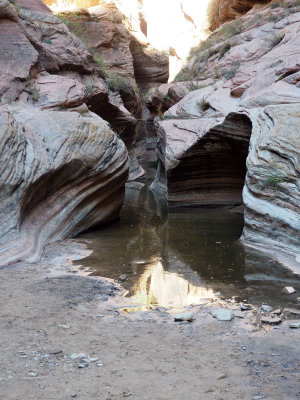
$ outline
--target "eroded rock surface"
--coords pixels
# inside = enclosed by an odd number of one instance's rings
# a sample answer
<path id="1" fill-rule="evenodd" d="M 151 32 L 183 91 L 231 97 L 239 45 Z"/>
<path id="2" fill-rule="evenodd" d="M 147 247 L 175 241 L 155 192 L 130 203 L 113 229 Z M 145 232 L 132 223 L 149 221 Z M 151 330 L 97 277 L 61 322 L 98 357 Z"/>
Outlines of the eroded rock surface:
<path id="1" fill-rule="evenodd" d="M 213 30 L 215 29 L 225 22 L 232 20 L 243 15 L 254 8 L 257 12 L 263 5 L 270 3 L 270 0 L 211 0 L 209 7 L 209 20 L 211 29 Z"/>
<path id="2" fill-rule="evenodd" d="M 300 7 L 297 2 L 289 2 L 287 7 L 276 5 L 271 8 L 265 6 L 258 15 L 251 11 L 240 19 L 224 24 L 200 46 L 179 78 L 186 81 L 162 86 L 152 96 L 152 107 L 164 109 L 177 101 L 162 117 L 156 120 L 159 138 L 158 155 L 161 161 L 153 188 L 159 191 L 166 191 L 170 205 L 185 205 L 238 204 L 244 202 L 246 207 L 243 237 L 244 242 L 274 253 L 278 250 L 278 256 L 282 262 L 299 266 L 300 232 L 300 170 L 299 165 L 300 143 L 299 126 L 300 122 L 299 51 Z M 242 192 L 245 175 L 246 183 Z M 185 93 L 190 85 L 190 93 Z"/>
<path id="3" fill-rule="evenodd" d="M 127 179 L 127 153 L 123 144 L 110 129 L 107 123 L 94 114 L 89 113 L 84 117 L 77 112 L 39 111 L 33 107 L 25 108 L 23 104 L 14 106 L 2 106 L 1 113 L 1 226 L 0 266 L 21 259 L 35 260 L 46 242 L 76 235 L 86 229 L 117 217 L 124 195 L 124 185 Z"/>
<path id="4" fill-rule="evenodd" d="M 127 147 L 130 157 L 130 180 L 136 179 L 145 173 L 139 164 L 135 150 L 135 144 L 137 137 L 137 121 L 142 115 L 142 103 L 137 83 L 144 85 L 152 84 L 157 85 L 168 80 L 169 65 L 167 57 L 151 50 L 145 37 L 140 33 L 139 38 L 142 38 L 142 43 L 139 43 L 132 26 L 131 20 L 121 13 L 114 3 L 79 9 L 74 12 L 64 12 L 59 15 L 62 21 L 68 26 L 70 30 L 82 40 L 91 53 L 107 81 L 109 91 L 108 102 L 99 102 L 98 96 L 94 95 L 98 84 L 94 82 L 87 83 L 89 94 L 88 104 L 91 110 L 110 122 L 111 126 L 117 131 Z"/>
<path id="5" fill-rule="evenodd" d="M 123 143 L 111 129 L 108 123 L 89 110 L 85 103 L 93 99 L 88 90 L 87 85 L 91 78 L 98 84 L 94 95 L 102 105 L 109 104 L 109 94 L 103 73 L 91 55 L 77 37 L 70 33 L 67 27 L 40 1 L 20 2 L 14 5 L 5 0 L 0 1 L 0 51 L 1 55 L 0 70 L 0 213 L 0 266 L 24 259 L 32 261 L 38 259 L 44 246 L 48 242 L 76 235 L 89 228 L 116 218 L 124 200 L 124 186 L 128 176 L 128 153 Z"/>

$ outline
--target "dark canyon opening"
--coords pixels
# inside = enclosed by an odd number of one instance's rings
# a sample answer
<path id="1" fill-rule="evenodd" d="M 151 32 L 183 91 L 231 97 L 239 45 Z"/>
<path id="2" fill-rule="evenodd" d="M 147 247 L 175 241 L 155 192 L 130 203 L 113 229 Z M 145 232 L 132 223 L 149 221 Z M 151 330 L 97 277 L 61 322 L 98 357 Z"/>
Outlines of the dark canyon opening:
<path id="1" fill-rule="evenodd" d="M 252 124 L 250 120 L 246 115 L 234 113 L 230 113 L 225 119 L 223 123 L 218 125 L 213 128 L 185 153 L 177 167 L 173 169 L 169 172 L 167 177 L 168 183 L 168 200 L 170 206 L 184 206 L 188 207 L 197 206 L 212 206 L 234 204 L 242 204 L 242 192 L 245 180 L 246 170 L 246 161 L 252 128 Z"/>

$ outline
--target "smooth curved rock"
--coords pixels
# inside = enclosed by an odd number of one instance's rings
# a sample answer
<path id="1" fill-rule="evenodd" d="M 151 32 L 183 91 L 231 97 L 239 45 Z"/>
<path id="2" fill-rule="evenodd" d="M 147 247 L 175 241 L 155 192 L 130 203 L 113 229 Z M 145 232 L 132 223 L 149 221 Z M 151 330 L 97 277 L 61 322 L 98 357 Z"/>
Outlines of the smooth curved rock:
<path id="1" fill-rule="evenodd" d="M 253 110 L 251 117 L 255 123 L 251 140 L 251 148 L 247 161 L 247 172 L 246 183 L 243 193 L 243 199 L 245 206 L 245 225 L 242 238 L 245 243 L 260 248 L 276 257 L 276 252 L 280 252 L 280 261 L 287 265 L 300 265 L 299 253 L 300 245 L 300 136 L 299 132 L 300 118 L 300 104 L 295 105 L 282 105 L 270 106 L 259 112 Z"/>
<path id="2" fill-rule="evenodd" d="M 73 236 L 89 228 L 117 218 L 124 199 L 124 187 L 128 177 L 128 153 L 123 143 L 111 129 L 108 123 L 90 111 L 85 103 L 96 100 L 99 107 L 110 104 L 109 93 L 103 72 L 78 38 L 70 33 L 61 20 L 53 16 L 41 0 L 17 1 L 15 7 L 6 1 L 1 0 L 0 7 L 0 148 L 0 266 L 20 260 L 37 260 L 47 242 Z"/>
<path id="3" fill-rule="evenodd" d="M 36 260 L 47 242 L 62 239 L 68 236 L 74 236 L 87 229 L 117 217 L 124 198 L 124 185 L 127 179 L 128 162 L 127 153 L 124 145 L 110 129 L 107 123 L 93 113 L 84 116 L 76 112 L 52 111 L 39 111 L 33 107 L 26 107 L 22 104 L 14 106 L 5 106 L 1 108 L 0 119 L 1 135 L 0 168 L 1 172 L 0 219 L 0 265 L 5 265 L 21 259 Z"/>

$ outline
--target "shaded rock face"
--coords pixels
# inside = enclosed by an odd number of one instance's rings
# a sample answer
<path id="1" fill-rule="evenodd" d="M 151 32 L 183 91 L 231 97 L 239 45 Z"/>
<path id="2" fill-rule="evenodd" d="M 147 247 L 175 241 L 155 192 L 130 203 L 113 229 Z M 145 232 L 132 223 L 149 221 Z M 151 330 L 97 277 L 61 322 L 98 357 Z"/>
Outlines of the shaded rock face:
<path id="1" fill-rule="evenodd" d="M 207 131 L 204 135 L 197 138 L 194 144 L 187 149 L 177 160 L 178 164 L 175 168 L 171 169 L 167 175 L 168 187 L 168 200 L 170 206 L 181 205 L 179 206 L 207 205 L 205 206 L 242 203 L 242 193 L 246 172 L 246 160 L 252 127 L 251 122 L 248 117 L 237 114 L 229 114 L 226 118 L 223 123 L 215 126 Z"/>
<path id="2" fill-rule="evenodd" d="M 170 205 L 238 204 L 242 197 L 245 207 L 245 226 L 242 238 L 244 242 L 267 251 L 273 251 L 281 262 L 299 267 L 300 232 L 300 175 L 299 168 L 300 138 L 299 127 L 300 121 L 299 52 L 300 6 L 292 1 L 288 7 L 273 6 L 272 8 L 264 7 L 257 16 L 252 11 L 239 19 L 221 26 L 194 54 L 183 74 L 192 80 L 161 86 L 152 97 L 153 108 L 160 100 L 163 109 L 173 104 L 156 122 L 159 139 L 158 150 L 160 166 L 152 189 L 165 192 Z M 187 93 L 189 85 L 191 90 Z"/>
<path id="3" fill-rule="evenodd" d="M 245 206 L 245 226 L 242 237 L 245 242 L 256 247 L 261 247 L 268 252 L 281 251 L 280 261 L 288 265 L 296 265 L 299 269 L 300 263 L 300 177 L 300 134 L 299 130 L 300 118 L 300 106 L 296 104 L 267 106 L 258 113 L 254 111 L 251 117 L 256 125 L 252 135 L 252 147 L 247 160 L 247 173 L 246 182 L 243 193 L 243 198 Z"/>
<path id="4" fill-rule="evenodd" d="M 70 33 L 64 24 L 50 13 L 46 6 L 36 0 L 25 3 L 31 9 L 15 8 L 9 1 L 1 0 L 0 5 L 0 24 L 7 30 L 0 30 L 0 93 L 1 97 L 0 114 L 0 267 L 19 260 L 36 260 L 47 242 L 73 236 L 89 228 L 110 220 L 117 218 L 124 198 L 124 186 L 128 176 L 128 153 L 123 143 L 110 128 L 107 122 L 89 110 L 84 102 L 90 100 L 84 83 L 92 77 L 98 81 L 98 99 L 103 105 L 109 101 L 107 86 L 100 69 L 80 41 Z"/>

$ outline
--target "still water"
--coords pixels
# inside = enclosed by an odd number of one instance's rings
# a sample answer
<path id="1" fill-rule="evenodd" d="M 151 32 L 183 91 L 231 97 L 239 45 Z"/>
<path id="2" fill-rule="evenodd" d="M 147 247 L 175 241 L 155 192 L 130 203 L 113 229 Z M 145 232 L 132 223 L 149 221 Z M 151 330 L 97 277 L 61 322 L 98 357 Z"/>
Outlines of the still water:
<path id="1" fill-rule="evenodd" d="M 147 184 L 135 182 L 126 185 L 126 200 L 119 220 L 98 230 L 83 234 L 81 238 L 88 241 L 88 247 L 92 250 L 92 254 L 76 263 L 83 269 L 89 271 L 89 275 L 97 275 L 118 280 L 121 275 L 126 275 L 126 281 L 121 283 L 129 292 L 128 296 L 137 304 L 150 306 L 179 307 L 202 303 L 204 299 L 219 298 L 229 300 L 249 302 L 254 305 L 268 304 L 274 307 L 296 307 L 300 291 L 299 277 L 259 252 L 244 248 L 239 241 L 243 226 L 243 216 L 228 208 L 185 209 L 168 212 L 164 204 L 158 201 L 153 195 Z M 283 286 L 293 286 L 298 292 L 289 296 L 281 294 Z"/>

